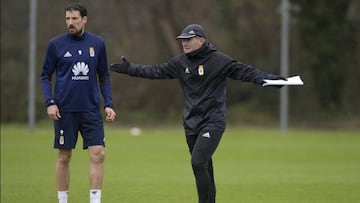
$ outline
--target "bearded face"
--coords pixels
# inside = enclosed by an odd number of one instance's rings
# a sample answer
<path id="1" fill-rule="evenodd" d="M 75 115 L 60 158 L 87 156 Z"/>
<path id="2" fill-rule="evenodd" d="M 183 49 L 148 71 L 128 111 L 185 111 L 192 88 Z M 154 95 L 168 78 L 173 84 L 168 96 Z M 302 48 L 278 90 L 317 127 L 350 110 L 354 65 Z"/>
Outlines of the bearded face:
<path id="1" fill-rule="evenodd" d="M 82 17 L 79 11 L 73 10 L 75 11 L 66 11 L 66 23 L 68 31 L 69 34 L 75 36 L 81 36 L 84 32 L 84 28 L 87 21 L 87 16 Z"/>

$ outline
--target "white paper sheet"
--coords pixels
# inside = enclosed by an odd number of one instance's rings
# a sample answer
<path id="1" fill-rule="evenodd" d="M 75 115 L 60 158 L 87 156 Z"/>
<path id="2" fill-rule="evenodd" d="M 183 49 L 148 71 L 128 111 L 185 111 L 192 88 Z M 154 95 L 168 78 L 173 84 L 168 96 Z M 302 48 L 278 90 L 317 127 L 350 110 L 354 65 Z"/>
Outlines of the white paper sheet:
<path id="1" fill-rule="evenodd" d="M 261 86 L 276 85 L 304 85 L 304 84 L 301 78 L 299 77 L 301 76 L 292 76 L 294 77 L 289 77 L 288 76 L 287 81 L 283 80 L 279 79 L 281 80 L 269 80 L 265 79 L 264 81 L 265 83 Z"/>

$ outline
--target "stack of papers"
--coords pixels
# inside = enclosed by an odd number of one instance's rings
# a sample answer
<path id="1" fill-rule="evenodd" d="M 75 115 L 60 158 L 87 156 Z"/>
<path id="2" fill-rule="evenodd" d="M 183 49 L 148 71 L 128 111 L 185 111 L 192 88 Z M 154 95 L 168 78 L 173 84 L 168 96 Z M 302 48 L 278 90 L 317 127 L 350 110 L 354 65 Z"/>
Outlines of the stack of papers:
<path id="1" fill-rule="evenodd" d="M 276 80 L 271 80 L 265 79 L 264 81 L 265 83 L 261 86 L 276 85 L 304 85 L 304 84 L 301 78 L 299 77 L 301 76 L 294 76 L 292 77 L 288 77 L 287 80 L 280 80 L 282 79 Z"/>

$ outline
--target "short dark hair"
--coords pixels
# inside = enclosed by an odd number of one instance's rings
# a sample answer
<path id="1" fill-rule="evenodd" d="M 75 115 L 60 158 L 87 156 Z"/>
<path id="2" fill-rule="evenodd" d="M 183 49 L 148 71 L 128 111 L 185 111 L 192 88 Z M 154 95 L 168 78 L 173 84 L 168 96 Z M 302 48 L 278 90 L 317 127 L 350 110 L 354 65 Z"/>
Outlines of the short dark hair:
<path id="1" fill-rule="evenodd" d="M 87 11 L 86 7 L 78 3 L 72 3 L 68 5 L 65 8 L 65 12 L 68 11 L 79 11 L 81 16 L 82 17 L 87 16 Z"/>

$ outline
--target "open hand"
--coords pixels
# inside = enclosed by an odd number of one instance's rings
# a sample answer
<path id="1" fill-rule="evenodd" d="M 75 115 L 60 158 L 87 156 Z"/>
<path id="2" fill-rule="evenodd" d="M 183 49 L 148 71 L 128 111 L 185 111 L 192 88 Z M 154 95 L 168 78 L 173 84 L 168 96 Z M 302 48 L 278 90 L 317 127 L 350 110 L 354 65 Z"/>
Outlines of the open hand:
<path id="1" fill-rule="evenodd" d="M 128 72 L 128 70 L 130 66 L 130 62 L 123 56 L 121 58 L 122 62 L 118 64 L 111 64 L 110 66 L 110 70 L 115 71 L 113 72 L 123 73 L 127 74 Z"/>

